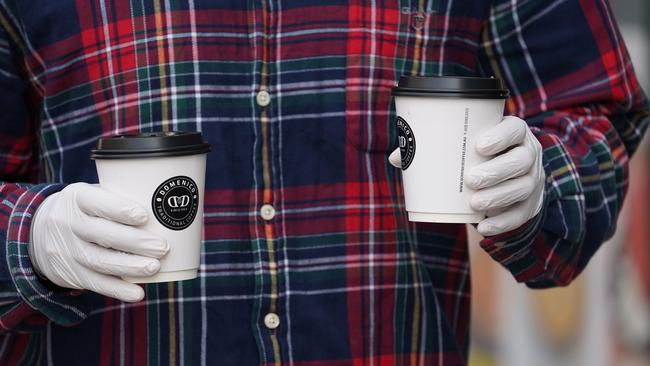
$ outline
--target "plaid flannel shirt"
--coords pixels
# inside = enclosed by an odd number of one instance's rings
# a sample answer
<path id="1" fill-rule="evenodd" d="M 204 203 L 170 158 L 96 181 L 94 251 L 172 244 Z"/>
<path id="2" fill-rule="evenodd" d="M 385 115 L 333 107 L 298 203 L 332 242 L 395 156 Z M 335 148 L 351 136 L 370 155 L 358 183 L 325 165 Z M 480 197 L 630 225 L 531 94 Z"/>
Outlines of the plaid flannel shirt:
<path id="1" fill-rule="evenodd" d="M 337 365 L 406 364 L 451 365 L 467 363 L 470 284 L 465 226 L 410 223 L 405 216 L 399 171 L 388 165 L 387 156 L 396 146 L 391 88 L 400 75 L 493 75 L 504 79 L 512 93 L 505 112 L 524 117 L 542 145 L 546 182 L 543 212 L 518 229 L 480 241 L 482 248 L 531 288 L 565 285 L 578 275 L 603 241 L 612 235 L 628 182 L 628 162 L 648 123 L 648 107 L 606 0 L 384 0 L 281 1 L 277 0 L 55 0 L 0 0 L 0 231 L 4 261 L 0 268 L 0 364 L 110 365 Z M 208 156 L 202 260 L 197 280 L 145 285 L 146 300 L 132 305 L 85 291 L 73 291 L 53 286 L 35 276 L 27 252 L 31 219 L 42 200 L 74 181 L 97 182 L 89 151 L 101 135 L 169 130 L 200 130 L 214 148 Z M 258 212 L 265 203 L 275 207 L 275 217 L 265 221 Z M 264 317 L 273 312 L 281 322 L 276 329 L 265 328 Z M 262 89 L 270 94 L 270 104 L 261 107 L 255 98 Z"/>

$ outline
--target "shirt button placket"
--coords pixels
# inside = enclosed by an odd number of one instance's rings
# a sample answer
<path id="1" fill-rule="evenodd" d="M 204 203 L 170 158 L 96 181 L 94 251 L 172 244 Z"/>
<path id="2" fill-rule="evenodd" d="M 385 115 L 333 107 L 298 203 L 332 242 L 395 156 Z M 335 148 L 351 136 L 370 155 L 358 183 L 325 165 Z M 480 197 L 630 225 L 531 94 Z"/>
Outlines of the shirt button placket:
<path id="1" fill-rule="evenodd" d="M 253 292 L 255 296 L 251 303 L 261 312 L 250 318 L 251 324 L 255 327 L 256 337 L 259 341 L 259 360 L 263 360 L 267 364 L 283 364 L 283 351 L 279 345 L 285 341 L 279 341 L 280 334 L 275 330 L 280 325 L 278 300 L 279 296 L 276 249 L 276 223 L 272 221 L 275 215 L 275 208 L 269 203 L 278 202 L 275 198 L 275 154 L 278 150 L 274 139 L 279 134 L 274 123 L 276 113 L 269 90 L 276 84 L 276 69 L 271 55 L 275 54 L 273 39 L 275 29 L 269 2 L 249 1 L 251 2 L 237 2 L 247 4 L 249 24 L 249 30 L 253 35 L 251 39 L 253 66 L 255 80 L 253 86 L 249 91 L 249 106 L 254 117 L 251 122 L 255 137 L 253 146 L 254 162 L 253 177 L 255 194 L 251 196 L 248 219 L 251 226 L 251 245 L 255 254 L 253 264 L 256 269 Z"/>

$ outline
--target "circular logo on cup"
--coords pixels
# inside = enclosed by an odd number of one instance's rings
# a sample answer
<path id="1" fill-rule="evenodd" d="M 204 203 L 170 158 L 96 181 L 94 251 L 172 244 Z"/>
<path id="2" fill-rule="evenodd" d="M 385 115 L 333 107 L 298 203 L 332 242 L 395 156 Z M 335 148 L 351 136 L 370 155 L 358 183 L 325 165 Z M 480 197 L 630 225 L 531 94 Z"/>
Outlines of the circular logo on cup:
<path id="1" fill-rule="evenodd" d="M 198 188 L 195 182 L 190 178 L 186 176 L 177 176 L 167 180 L 158 186 L 152 197 L 152 209 L 157 220 L 164 226 L 173 230 L 182 230 L 190 226 L 194 220 L 198 211 L 199 195 Z"/>
<path id="2" fill-rule="evenodd" d="M 398 139 L 400 151 L 401 159 L 401 166 L 402 170 L 406 170 L 410 165 L 413 160 L 415 152 L 416 147 L 416 143 L 414 135 L 412 130 L 408 124 L 403 118 L 398 116 L 397 121 Z"/>

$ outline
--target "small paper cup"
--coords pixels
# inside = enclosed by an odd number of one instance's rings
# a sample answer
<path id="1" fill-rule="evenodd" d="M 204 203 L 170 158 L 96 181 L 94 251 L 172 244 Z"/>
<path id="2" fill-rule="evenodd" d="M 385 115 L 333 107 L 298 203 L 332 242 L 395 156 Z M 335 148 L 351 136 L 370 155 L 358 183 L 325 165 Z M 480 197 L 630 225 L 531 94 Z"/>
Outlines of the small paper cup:
<path id="1" fill-rule="evenodd" d="M 502 120 L 505 101 L 509 94 L 499 79 L 491 78 L 456 77 L 419 77 L 403 76 L 392 92 L 395 98 L 397 117 L 396 123 L 402 162 L 403 187 L 409 220 L 419 222 L 460 223 L 476 223 L 485 218 L 485 212 L 476 212 L 470 207 L 469 200 L 473 191 L 464 184 L 464 175 L 470 168 L 488 159 L 477 154 L 474 147 L 476 139 L 483 131 L 498 124 Z"/>
<path id="2" fill-rule="evenodd" d="M 196 278 L 200 261 L 206 163 L 206 155 L 210 150 L 210 145 L 204 142 L 199 132 L 160 132 L 140 134 L 112 136 L 101 138 L 92 153 L 91 158 L 95 160 L 100 186 L 104 189 L 131 199 L 137 202 L 149 212 L 149 220 L 141 227 L 166 239 L 170 245 L 170 251 L 160 260 L 161 266 L 159 273 L 149 277 L 123 277 L 124 280 L 135 283 L 145 283 L 179 281 Z"/>

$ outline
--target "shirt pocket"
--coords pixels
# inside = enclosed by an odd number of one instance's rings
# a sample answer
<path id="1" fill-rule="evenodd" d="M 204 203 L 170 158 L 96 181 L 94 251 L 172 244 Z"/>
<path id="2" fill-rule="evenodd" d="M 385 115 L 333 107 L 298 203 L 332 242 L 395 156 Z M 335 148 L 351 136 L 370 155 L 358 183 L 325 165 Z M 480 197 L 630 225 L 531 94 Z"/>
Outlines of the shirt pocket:
<path id="1" fill-rule="evenodd" d="M 419 70 L 418 65 L 422 60 L 422 34 L 432 23 L 434 11 L 419 11 L 416 1 L 395 1 L 381 8 L 373 8 L 369 1 L 356 8 L 351 8 L 349 19 L 350 27 L 348 35 L 346 92 L 346 132 L 345 141 L 348 146 L 365 153 L 385 154 L 396 147 L 395 110 L 391 90 L 401 75 L 410 75 L 417 74 Z"/>
<path id="2" fill-rule="evenodd" d="M 371 7 L 370 1 L 362 2 L 358 9 L 352 9 L 349 19 L 350 27 L 348 39 L 346 106 L 347 115 L 346 142 L 361 152 L 382 154 L 392 151 L 396 146 L 395 111 L 391 90 L 402 75 L 439 76 L 476 76 L 477 52 L 480 45 L 480 34 L 488 19 L 491 1 L 447 0 L 422 2 L 413 0 L 401 0 L 388 3 L 380 9 Z"/>

